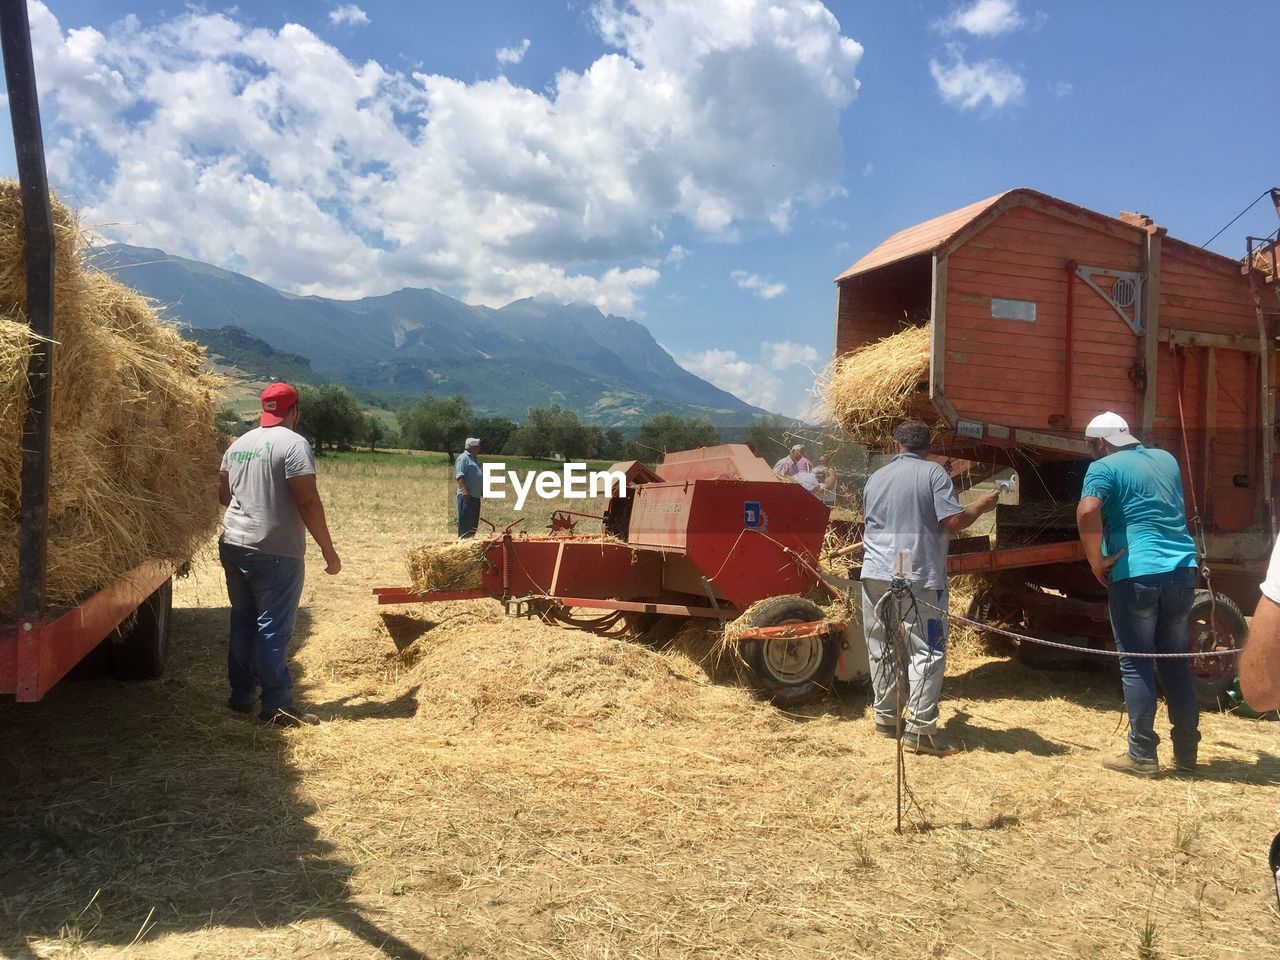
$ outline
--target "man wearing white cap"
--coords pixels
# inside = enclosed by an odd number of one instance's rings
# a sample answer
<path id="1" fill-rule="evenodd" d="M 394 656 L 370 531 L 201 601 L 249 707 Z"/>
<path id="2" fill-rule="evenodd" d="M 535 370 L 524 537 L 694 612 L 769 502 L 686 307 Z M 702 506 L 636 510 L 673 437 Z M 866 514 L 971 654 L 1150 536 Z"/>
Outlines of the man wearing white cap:
<path id="1" fill-rule="evenodd" d="M 1096 415 L 1084 432 L 1095 457 L 1086 474 L 1076 516 L 1080 535 L 1093 574 L 1108 591 L 1109 612 L 1117 649 L 1122 653 L 1186 653 L 1188 649 L 1188 620 L 1194 597 L 1197 562 L 1195 544 L 1188 532 L 1180 471 L 1176 459 L 1167 451 L 1147 448 L 1130 433 L 1127 421 L 1113 412 Z M 1167 700 L 1175 768 L 1185 772 L 1195 772 L 1199 739 L 1199 708 L 1189 661 L 1184 658 L 1157 659 L 1120 657 L 1124 697 L 1130 722 L 1127 753 L 1102 763 L 1108 769 L 1145 776 L 1158 773 L 1157 748 L 1160 739 L 1153 729 L 1157 704 L 1156 679 L 1157 671 Z"/>
<path id="2" fill-rule="evenodd" d="M 464 452 L 458 455 L 455 462 L 455 478 L 457 486 L 457 498 L 458 510 L 457 533 L 459 539 L 469 539 L 474 537 L 479 523 L 481 497 L 483 488 L 481 468 L 475 455 L 479 452 L 480 438 L 466 438 Z"/>
<path id="3" fill-rule="evenodd" d="M 805 448 L 803 444 L 794 444 L 788 454 L 779 460 L 774 466 L 774 473 L 781 478 L 793 477 L 800 473 L 807 473 L 811 471 L 811 465 L 805 456 Z"/>

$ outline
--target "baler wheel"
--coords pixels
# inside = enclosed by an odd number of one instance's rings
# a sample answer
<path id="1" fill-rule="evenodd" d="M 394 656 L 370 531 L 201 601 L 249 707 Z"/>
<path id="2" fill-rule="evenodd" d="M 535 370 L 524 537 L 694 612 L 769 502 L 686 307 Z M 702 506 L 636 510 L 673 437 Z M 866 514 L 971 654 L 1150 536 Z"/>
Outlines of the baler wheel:
<path id="1" fill-rule="evenodd" d="M 1189 651 L 1193 652 L 1242 647 L 1248 632 L 1247 620 L 1238 605 L 1221 593 L 1212 596 L 1208 590 L 1197 589 L 1195 595 L 1188 626 Z M 1190 662 L 1196 689 L 1202 705 L 1211 709 L 1226 705 L 1226 695 L 1233 685 L 1237 674 L 1237 657 L 1227 656 L 1194 658 Z"/>
<path id="2" fill-rule="evenodd" d="M 838 639 L 834 631 L 798 639 L 742 640 L 740 646 L 742 657 L 750 669 L 753 684 L 758 692 L 780 706 L 798 705 L 819 698 L 830 691 L 838 658 Z M 773 627 L 793 623 L 806 623 L 823 620 L 825 616 L 823 609 L 813 602 L 798 596 L 779 596 L 757 603 L 743 617 L 743 625 L 754 628 Z"/>

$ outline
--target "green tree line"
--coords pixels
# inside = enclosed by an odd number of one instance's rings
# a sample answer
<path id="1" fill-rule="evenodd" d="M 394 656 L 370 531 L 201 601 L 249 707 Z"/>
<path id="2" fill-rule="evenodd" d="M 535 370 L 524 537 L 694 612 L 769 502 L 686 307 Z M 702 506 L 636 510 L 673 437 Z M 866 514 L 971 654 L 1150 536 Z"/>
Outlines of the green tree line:
<path id="1" fill-rule="evenodd" d="M 442 451 L 452 458 L 460 452 L 467 436 L 479 436 L 485 453 L 538 458 L 560 456 L 569 460 L 640 460 L 656 464 L 668 452 L 722 443 L 721 433 L 709 418 L 660 413 L 643 422 L 630 440 L 620 430 L 584 423 L 575 412 L 557 404 L 529 409 L 523 424 L 503 417 L 477 416 L 464 396 L 427 395 L 397 413 L 398 432 L 365 410 L 351 391 L 339 385 L 298 386 L 301 414 L 299 430 L 320 454 L 327 449 L 390 446 Z M 747 427 L 745 440 L 770 463 L 784 455 L 793 439 L 791 421 L 778 417 L 757 420 Z M 226 433 L 237 435 L 256 425 L 256 418 L 241 419 L 227 407 L 218 413 L 218 423 Z"/>

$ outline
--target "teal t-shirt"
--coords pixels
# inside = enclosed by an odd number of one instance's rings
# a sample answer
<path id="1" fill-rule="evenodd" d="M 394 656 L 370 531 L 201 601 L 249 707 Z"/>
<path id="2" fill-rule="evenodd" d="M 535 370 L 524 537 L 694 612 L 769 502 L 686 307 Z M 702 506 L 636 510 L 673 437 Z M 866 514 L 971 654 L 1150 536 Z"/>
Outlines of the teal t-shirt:
<path id="1" fill-rule="evenodd" d="M 1101 500 L 1104 529 L 1103 554 L 1108 557 L 1122 548 L 1125 552 L 1112 568 L 1111 580 L 1115 581 L 1197 566 L 1195 543 L 1188 532 L 1180 473 L 1176 459 L 1167 451 L 1147 448 L 1139 444 L 1118 451 L 1090 465 L 1083 482 L 1082 497 L 1094 496 Z"/>

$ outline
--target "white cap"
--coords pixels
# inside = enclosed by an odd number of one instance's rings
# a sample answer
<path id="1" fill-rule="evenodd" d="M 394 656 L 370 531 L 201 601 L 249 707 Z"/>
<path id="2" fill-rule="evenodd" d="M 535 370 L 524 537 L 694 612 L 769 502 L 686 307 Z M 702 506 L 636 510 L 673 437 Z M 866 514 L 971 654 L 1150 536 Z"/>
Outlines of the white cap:
<path id="1" fill-rule="evenodd" d="M 481 442 L 480 438 L 471 437 L 466 439 L 464 446 L 467 450 L 468 449 L 474 446 L 478 446 Z"/>
<path id="2" fill-rule="evenodd" d="M 802 444 L 795 444 L 790 448 L 792 452 L 803 452 L 806 447 Z"/>
<path id="3" fill-rule="evenodd" d="M 1116 447 L 1124 447 L 1139 444 L 1139 440 L 1130 433 L 1128 422 L 1116 413 L 1108 411 L 1094 417 L 1086 427 L 1085 434 L 1086 438 L 1099 438 Z"/>

